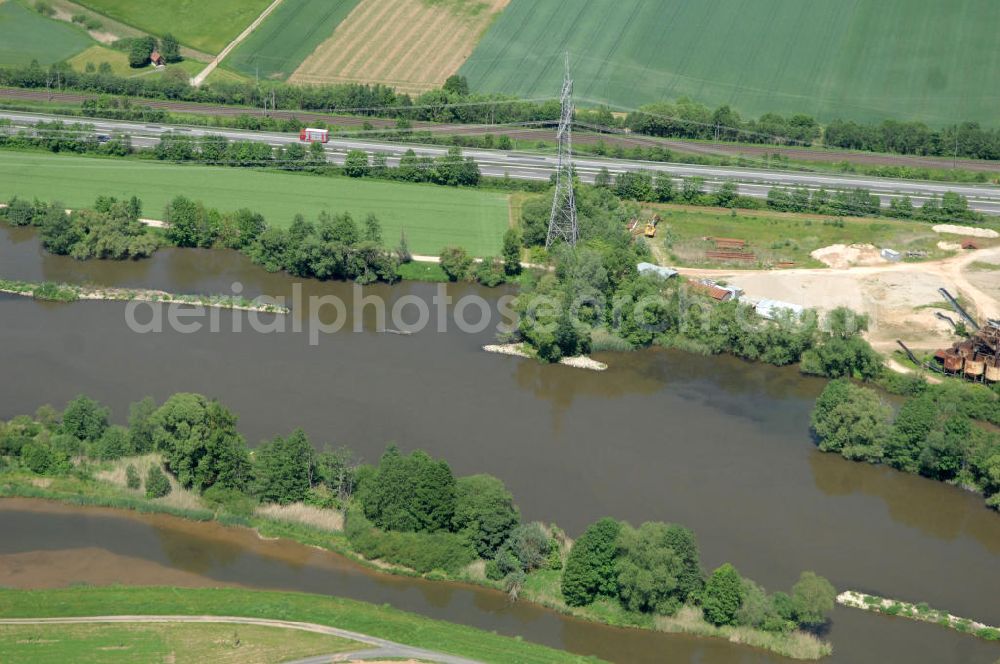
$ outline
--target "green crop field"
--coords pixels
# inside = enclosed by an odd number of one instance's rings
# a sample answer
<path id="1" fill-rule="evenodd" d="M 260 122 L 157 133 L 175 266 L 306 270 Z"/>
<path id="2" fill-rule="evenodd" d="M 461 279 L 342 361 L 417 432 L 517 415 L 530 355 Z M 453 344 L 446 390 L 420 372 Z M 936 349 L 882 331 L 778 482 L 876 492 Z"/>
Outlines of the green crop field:
<path id="1" fill-rule="evenodd" d="M 515 94 L 527 97 L 559 95 L 564 51 L 570 51 L 578 105 L 606 103 L 624 108 L 686 96 L 711 106 L 730 104 L 746 117 L 768 112 L 809 113 L 824 122 L 839 117 L 868 121 L 886 118 L 915 119 L 936 125 L 971 119 L 992 126 L 1000 123 L 1000 41 L 1000 2 L 987 0 L 662 0 L 653 3 L 642 0 L 512 0 L 462 68 L 474 90 Z"/>
<path id="2" fill-rule="evenodd" d="M 213 54 L 217 53 L 245 29 L 270 4 L 269 0 L 75 0 L 81 5 L 121 22 L 158 36 L 171 32 L 182 44 Z"/>
<path id="3" fill-rule="evenodd" d="M 0 201 L 17 196 L 59 201 L 71 208 L 90 206 L 98 195 L 137 196 L 143 201 L 145 217 L 162 218 L 167 201 L 180 194 L 224 211 L 246 207 L 262 213 L 270 224 L 288 226 L 297 212 L 313 218 L 321 211 L 350 212 L 360 223 L 369 212 L 379 216 L 387 246 L 395 246 L 404 228 L 413 253 L 437 255 L 445 245 L 459 245 L 476 255 L 498 254 L 508 222 L 508 196 L 504 194 L 438 186 L 336 177 L 325 177 L 144 161 L 92 158 L 34 153 L 2 152 L 0 156 Z"/>
<path id="4" fill-rule="evenodd" d="M 355 7 L 360 0 L 285 0 L 231 55 L 227 61 L 229 66 L 249 76 L 268 78 L 286 79 L 322 42 L 331 36 L 334 30 Z"/>
<path id="5" fill-rule="evenodd" d="M 70 57 L 86 49 L 94 43 L 82 29 L 67 23 L 47 18 L 15 0 L 8 0 L 4 2 L 0 1 L 0 65 L 27 65 L 34 59 L 44 66 Z"/>

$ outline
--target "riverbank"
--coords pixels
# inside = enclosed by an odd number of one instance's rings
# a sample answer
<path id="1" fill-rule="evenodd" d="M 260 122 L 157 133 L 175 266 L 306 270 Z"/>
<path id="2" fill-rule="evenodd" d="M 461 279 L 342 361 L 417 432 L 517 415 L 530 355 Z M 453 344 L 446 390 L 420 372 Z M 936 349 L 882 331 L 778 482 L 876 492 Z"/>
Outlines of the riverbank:
<path id="1" fill-rule="evenodd" d="M 423 574 L 403 566 L 365 558 L 355 550 L 343 532 L 330 530 L 292 519 L 264 516 L 258 511 L 248 517 L 217 511 L 177 498 L 145 499 L 140 492 L 123 489 L 109 481 L 72 477 L 44 478 L 25 473 L 0 474 L 0 498 L 13 497 L 50 500 L 82 507 L 100 507 L 163 514 L 196 521 L 216 521 L 225 526 L 251 528 L 261 537 L 269 539 L 282 538 L 336 553 L 379 573 L 422 578 L 432 581 L 452 582 L 472 584 L 504 592 L 503 584 L 486 579 L 481 565 L 475 563 L 454 573 L 436 570 Z M 602 600 L 586 607 L 570 607 L 563 601 L 559 588 L 559 574 L 544 570 L 528 575 L 519 599 L 588 621 L 618 627 L 719 638 L 796 659 L 817 660 L 832 653 L 832 645 L 802 631 L 770 632 L 749 628 L 715 627 L 703 619 L 698 608 L 685 606 L 682 614 L 669 618 L 626 612 L 616 601 Z"/>
<path id="2" fill-rule="evenodd" d="M 240 297 L 217 295 L 180 295 L 158 290 L 91 287 L 72 284 L 48 282 L 31 282 L 0 279 L 0 293 L 13 294 L 45 301 L 68 302 L 82 300 L 128 301 L 181 304 L 213 308 L 276 314 L 286 314 L 290 312 L 287 307 L 262 303 Z"/>
<path id="3" fill-rule="evenodd" d="M 483 346 L 483 350 L 487 352 L 529 359 L 538 359 L 536 354 L 533 354 L 527 344 L 523 343 L 494 344 L 490 344 Z M 588 356 L 583 355 L 579 356 L 561 358 L 558 363 L 569 367 L 585 369 L 596 371 L 604 371 L 608 369 L 608 365 L 604 363 L 596 361 Z"/>
<path id="4" fill-rule="evenodd" d="M 385 640 L 425 651 L 424 655 L 440 653 L 466 658 L 485 662 L 510 663 L 560 664 L 572 662 L 597 661 L 528 642 L 472 628 L 427 618 L 395 609 L 342 598 L 295 593 L 222 588 L 196 589 L 165 587 L 113 587 L 80 587 L 41 591 L 0 590 L 0 619 L 25 618 L 49 618 L 86 615 L 104 616 L 112 606 L 119 615 L 138 616 L 220 616 L 305 623 L 352 632 L 349 638 L 370 643 Z M 0 653 L 3 647 L 3 628 L 0 626 Z"/>
<path id="5" fill-rule="evenodd" d="M 959 617 L 944 611 L 932 608 L 924 603 L 916 604 L 884 598 L 855 591 L 844 591 L 837 596 L 837 603 L 841 605 L 873 612 L 936 624 L 945 627 L 989 641 L 1000 641 L 1000 629 L 974 620 Z"/>

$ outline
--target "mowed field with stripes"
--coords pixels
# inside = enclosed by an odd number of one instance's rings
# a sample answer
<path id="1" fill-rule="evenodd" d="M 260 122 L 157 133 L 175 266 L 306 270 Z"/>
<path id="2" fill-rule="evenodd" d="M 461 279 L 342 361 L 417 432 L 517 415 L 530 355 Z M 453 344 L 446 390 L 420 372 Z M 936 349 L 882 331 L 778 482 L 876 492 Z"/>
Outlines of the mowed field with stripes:
<path id="1" fill-rule="evenodd" d="M 290 77 L 290 82 L 311 84 L 352 82 L 383 83 L 404 92 L 417 93 L 438 87 L 461 67 L 497 14 L 508 4 L 509 0 L 361 0 L 354 9 L 338 26 L 331 37 L 318 46 Z"/>
<path id="2" fill-rule="evenodd" d="M 937 126 L 967 119 L 996 126 L 1000 104 L 1000 3 L 995 0 L 706 0 L 511 0 L 462 69 L 473 90 L 533 97 L 559 94 L 565 50 L 571 52 L 578 104 L 608 104 L 626 109 L 646 103 L 688 97 L 711 106 L 729 104 L 747 117 L 770 112 L 807 113 L 825 122 L 838 117 L 869 121 L 887 118 L 921 120 Z"/>

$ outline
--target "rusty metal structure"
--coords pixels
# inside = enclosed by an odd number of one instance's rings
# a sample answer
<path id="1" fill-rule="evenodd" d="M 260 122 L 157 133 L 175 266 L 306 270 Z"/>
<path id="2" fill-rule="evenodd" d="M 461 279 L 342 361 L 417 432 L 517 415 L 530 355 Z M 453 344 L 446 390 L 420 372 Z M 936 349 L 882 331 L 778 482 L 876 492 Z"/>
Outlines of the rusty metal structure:
<path id="1" fill-rule="evenodd" d="M 942 288 L 940 292 L 972 332 L 968 339 L 956 343 L 950 348 L 937 350 L 935 358 L 941 363 L 944 373 L 962 377 L 977 382 L 1000 383 L 1000 321 L 989 320 L 982 326 L 968 314 L 948 291 Z"/>

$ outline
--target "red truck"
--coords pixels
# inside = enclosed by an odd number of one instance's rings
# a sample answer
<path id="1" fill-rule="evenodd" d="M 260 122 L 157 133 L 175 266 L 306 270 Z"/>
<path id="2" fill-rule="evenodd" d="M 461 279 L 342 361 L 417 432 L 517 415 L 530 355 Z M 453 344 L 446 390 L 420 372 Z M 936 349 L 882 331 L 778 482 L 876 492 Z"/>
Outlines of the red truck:
<path id="1" fill-rule="evenodd" d="M 329 140 L 329 131 L 325 129 L 307 128 L 300 129 L 300 141 L 327 143 Z"/>

